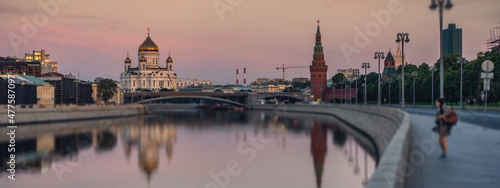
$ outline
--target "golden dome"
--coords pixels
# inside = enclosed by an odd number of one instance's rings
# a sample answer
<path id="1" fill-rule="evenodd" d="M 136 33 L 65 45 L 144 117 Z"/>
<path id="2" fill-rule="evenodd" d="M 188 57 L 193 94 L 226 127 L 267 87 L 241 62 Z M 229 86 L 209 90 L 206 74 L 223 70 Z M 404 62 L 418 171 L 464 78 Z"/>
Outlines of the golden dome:
<path id="1" fill-rule="evenodd" d="M 149 35 L 150 28 L 148 28 L 148 36 L 145 41 L 141 44 L 138 50 L 139 51 L 148 51 L 159 52 L 159 48 L 158 47 L 152 40 Z"/>
<path id="2" fill-rule="evenodd" d="M 144 61 L 145 62 L 147 60 L 144 56 L 143 54 L 139 59 L 139 61 L 142 61 L 140 62 Z"/>
<path id="3" fill-rule="evenodd" d="M 148 36 L 144 42 L 142 43 L 138 49 L 138 51 L 146 51 L 146 52 L 148 51 L 159 52 L 159 49 L 157 45 L 153 42 L 149 36 L 148 34 Z"/>
<path id="4" fill-rule="evenodd" d="M 167 59 L 165 60 L 168 62 L 173 62 L 173 60 L 170 56 L 170 52 L 169 50 L 169 55 Z"/>
<path id="5" fill-rule="evenodd" d="M 127 51 L 127 58 L 125 59 L 125 63 L 131 63 L 131 59 L 129 58 L 129 54 Z"/>

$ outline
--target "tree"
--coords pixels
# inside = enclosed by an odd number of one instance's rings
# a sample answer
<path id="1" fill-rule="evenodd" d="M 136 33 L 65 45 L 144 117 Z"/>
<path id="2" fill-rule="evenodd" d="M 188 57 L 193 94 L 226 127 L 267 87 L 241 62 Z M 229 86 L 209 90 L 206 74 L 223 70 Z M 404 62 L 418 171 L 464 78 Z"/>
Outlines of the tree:
<path id="1" fill-rule="evenodd" d="M 113 80 L 109 79 L 102 79 L 98 84 L 98 92 L 97 94 L 98 98 L 102 99 L 105 103 L 114 96 L 117 92 L 117 85 Z"/>
<path id="2" fill-rule="evenodd" d="M 340 86 L 342 82 L 343 84 L 343 81 L 345 78 L 344 74 L 340 73 L 338 73 L 332 77 L 332 83 L 336 85 L 337 86 L 334 88 L 339 89 L 342 87 Z"/>

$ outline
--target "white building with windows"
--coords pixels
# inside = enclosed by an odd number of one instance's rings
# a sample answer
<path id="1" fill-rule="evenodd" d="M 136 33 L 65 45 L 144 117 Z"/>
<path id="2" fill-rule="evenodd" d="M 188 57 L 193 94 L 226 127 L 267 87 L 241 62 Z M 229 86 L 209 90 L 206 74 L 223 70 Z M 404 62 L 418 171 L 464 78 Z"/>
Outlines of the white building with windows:
<path id="1" fill-rule="evenodd" d="M 124 71 L 120 75 L 120 82 L 123 92 L 134 92 L 138 90 L 143 90 L 160 91 L 163 89 L 173 89 L 177 84 L 177 75 L 173 71 L 173 61 L 170 55 L 170 51 L 164 68 L 160 66 L 159 49 L 157 45 L 152 40 L 149 35 L 149 27 L 148 29 L 148 35 L 145 41 L 138 47 L 138 62 L 137 66 L 132 67 L 132 62 L 128 55 L 124 62 Z"/>

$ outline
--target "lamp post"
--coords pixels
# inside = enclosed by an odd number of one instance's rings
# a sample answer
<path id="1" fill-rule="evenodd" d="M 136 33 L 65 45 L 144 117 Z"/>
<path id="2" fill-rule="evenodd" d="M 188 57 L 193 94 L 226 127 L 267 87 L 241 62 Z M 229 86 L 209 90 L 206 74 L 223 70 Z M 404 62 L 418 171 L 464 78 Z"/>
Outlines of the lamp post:
<path id="1" fill-rule="evenodd" d="M 390 106 L 391 104 L 391 89 L 390 89 L 392 81 L 390 78 L 387 82 L 388 82 L 389 86 L 389 102 L 388 100 Z"/>
<path id="2" fill-rule="evenodd" d="M 348 90 L 349 88 L 348 93 L 348 95 L 347 93 L 349 100 L 348 102 L 346 99 L 346 104 L 350 104 L 349 105 L 351 104 L 352 95 L 351 88 L 352 90 L 351 81 L 350 77 L 348 77 L 347 82 L 349 83 Z"/>
<path id="3" fill-rule="evenodd" d="M 340 83 L 339 83 L 341 87 L 341 95 L 339 99 L 340 99 L 339 104 L 341 105 L 343 101 L 342 97 L 344 96 L 343 91 L 344 93 L 343 89 L 344 91 L 343 85 L 345 85 L 341 83 L 345 80 L 343 78 Z"/>
<path id="4" fill-rule="evenodd" d="M 358 90 L 357 79 L 355 79 L 355 86 L 356 90 L 355 94 L 356 98 L 356 103 L 355 103 L 357 106 L 358 102 L 358 98 L 357 94 Z"/>
<path id="5" fill-rule="evenodd" d="M 333 100 L 335 101 L 333 101 L 335 106 L 336 103 L 336 89 L 335 85 L 337 84 L 333 83 L 332 82 L 334 96 Z"/>
<path id="6" fill-rule="evenodd" d="M 433 84 L 434 82 L 434 77 L 433 79 L 434 72 L 436 69 L 432 66 L 430 66 L 431 76 L 431 105 L 434 106 L 434 88 Z"/>
<path id="7" fill-rule="evenodd" d="M 397 76 L 397 79 L 399 83 L 398 82 L 398 86 L 399 96 L 398 94 L 399 101 L 400 106 L 401 104 L 401 79 L 402 77 L 401 76 Z"/>
<path id="8" fill-rule="evenodd" d="M 364 93 L 364 105 L 368 104 L 367 103 L 367 69 L 370 68 L 370 64 L 367 62 L 363 62 L 362 64 L 362 68 L 366 69 L 365 70 L 365 76 L 364 80 L 365 78 Z"/>
<path id="9" fill-rule="evenodd" d="M 461 57 L 461 59 L 460 57 L 458 61 L 457 59 L 457 63 L 460 63 L 460 109 L 463 109 L 463 95 L 462 97 L 463 93 L 463 89 L 462 91 L 463 87 L 462 82 L 463 82 L 462 73 L 463 67 L 463 63 L 466 63 L 467 62 L 465 58 Z"/>
<path id="10" fill-rule="evenodd" d="M 443 68 L 443 5 L 446 10 L 452 9 L 453 5 L 450 0 L 446 0 L 446 5 L 444 5 L 444 0 L 437 0 L 438 2 L 437 4 L 435 0 L 431 0 L 431 4 L 429 8 L 432 10 L 434 10 L 439 7 L 439 11 L 440 31 L 440 97 L 444 97 L 444 87 Z"/>
<path id="11" fill-rule="evenodd" d="M 414 107 L 416 106 L 415 101 L 415 88 L 416 90 L 415 85 L 415 77 L 418 75 L 416 71 L 412 71 L 411 76 L 413 76 L 413 107 Z"/>
<path id="12" fill-rule="evenodd" d="M 405 106 L 404 89 L 404 68 L 406 64 L 405 61 L 404 44 L 404 43 L 408 43 L 410 41 L 408 33 L 398 33 L 396 43 L 400 43 L 401 41 L 402 51 L 402 87 L 401 105 L 401 109 L 404 110 L 405 110 Z"/>
<path id="13" fill-rule="evenodd" d="M 378 59 L 378 98 L 377 105 L 380 106 L 381 104 L 381 93 L 380 76 L 380 59 L 385 59 L 384 54 L 384 52 L 375 52 L 375 54 L 374 59 Z"/>

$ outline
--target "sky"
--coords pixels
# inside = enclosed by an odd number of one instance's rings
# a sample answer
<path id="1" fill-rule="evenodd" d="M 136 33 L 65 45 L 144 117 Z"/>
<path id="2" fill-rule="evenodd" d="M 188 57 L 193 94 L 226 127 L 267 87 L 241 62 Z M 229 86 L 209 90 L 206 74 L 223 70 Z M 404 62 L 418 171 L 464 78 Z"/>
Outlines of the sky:
<path id="1" fill-rule="evenodd" d="M 224 0 L 107 0 L 18 0 L 14 1 L 0 1 L 0 56 L 15 56 L 24 57 L 25 53 L 43 49 L 50 54 L 51 61 L 58 61 L 58 72 L 75 75 L 79 72 L 81 80 L 92 80 L 98 76 L 117 80 L 124 69 L 124 61 L 129 51 L 133 67 L 138 65 L 137 49 L 147 36 L 147 27 L 151 28 L 150 38 L 160 47 L 160 66 L 164 66 L 169 50 L 174 61 L 174 71 L 178 77 L 212 81 L 216 84 L 235 84 L 235 69 L 240 69 L 240 83 L 243 78 L 242 69 L 247 67 L 247 81 L 251 82 L 260 77 L 280 78 L 283 74 L 275 68 L 283 64 L 287 66 L 306 66 L 311 65 L 318 19 L 321 27 L 322 40 L 329 77 L 334 75 L 338 69 L 361 68 L 362 62 L 371 62 L 370 73 L 378 70 L 373 56 L 376 51 L 388 52 L 390 47 L 393 54 L 399 45 L 395 41 L 399 32 L 409 32 L 410 43 L 405 44 L 406 61 L 412 64 L 431 63 L 439 59 L 439 12 L 429 10 L 430 0 Z M 452 0 L 454 7 L 444 12 L 444 29 L 450 23 L 456 23 L 458 27 L 463 29 L 463 55 L 470 60 L 475 59 L 477 52 L 488 50 L 484 42 L 490 37 L 490 29 L 500 25 L 500 0 L 471 1 L 467 0 Z M 286 79 L 297 77 L 310 77 L 308 68 L 287 69 Z"/>

